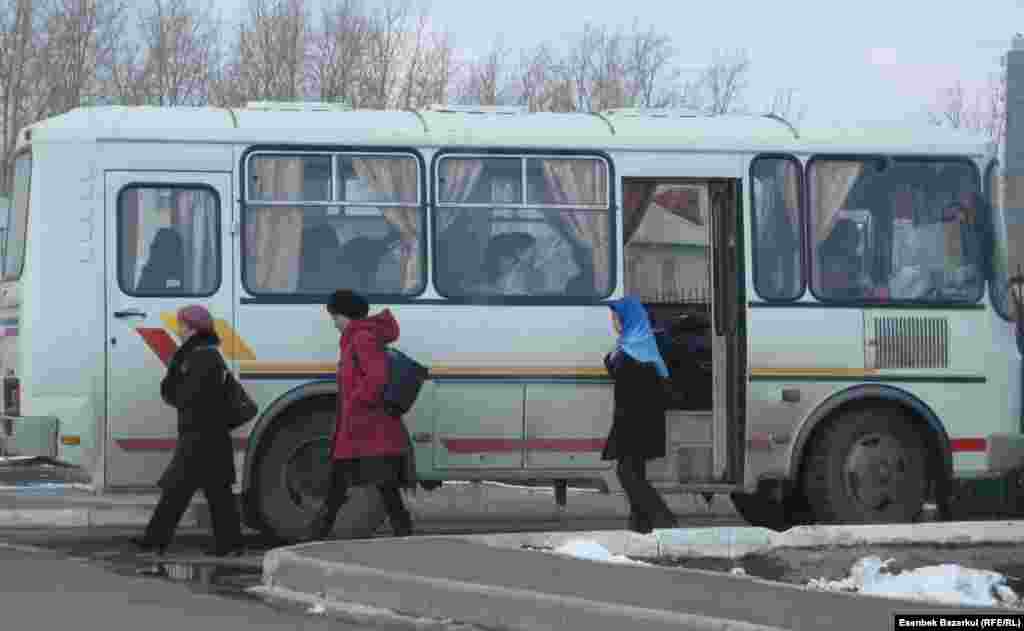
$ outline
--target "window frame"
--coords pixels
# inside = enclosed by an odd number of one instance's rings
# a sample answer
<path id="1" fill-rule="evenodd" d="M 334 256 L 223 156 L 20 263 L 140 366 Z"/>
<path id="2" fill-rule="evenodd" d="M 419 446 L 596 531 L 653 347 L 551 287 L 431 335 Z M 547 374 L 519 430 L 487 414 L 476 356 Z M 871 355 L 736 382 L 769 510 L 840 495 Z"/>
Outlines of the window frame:
<path id="1" fill-rule="evenodd" d="M 807 265 L 808 291 L 819 304 L 837 307 L 864 308 L 900 308 L 971 309 L 984 308 L 979 304 L 985 295 L 987 286 L 987 275 L 983 273 L 983 279 L 978 296 L 970 301 L 943 301 L 876 299 L 839 300 L 820 296 L 813 282 L 814 275 L 815 255 L 814 227 L 812 220 L 812 200 L 810 194 L 810 170 L 817 161 L 858 161 L 862 162 L 883 161 L 889 164 L 904 162 L 927 163 L 931 162 L 968 164 L 980 194 L 983 190 L 980 171 L 975 161 L 966 155 L 945 155 L 886 154 L 872 153 L 859 154 L 851 153 L 816 153 L 809 156 L 804 167 L 805 196 L 806 200 L 805 243 Z"/>
<path id="2" fill-rule="evenodd" d="M 179 183 L 138 181 L 124 185 L 117 191 L 116 222 L 116 271 L 118 287 L 124 295 L 142 299 L 181 298 L 209 298 L 218 293 L 223 285 L 223 240 L 222 229 L 223 219 L 223 203 L 219 192 L 212 185 L 199 183 Z M 203 190 L 212 193 L 216 209 L 215 234 L 213 238 L 215 249 L 216 282 L 211 291 L 204 293 L 153 293 L 139 294 L 134 288 L 130 291 L 123 285 L 122 271 L 123 253 L 122 248 L 124 224 L 122 211 L 123 198 L 126 192 L 139 189 L 161 189 L 195 191 Z"/>
<path id="3" fill-rule="evenodd" d="M 808 247 L 807 240 L 809 232 L 806 227 L 809 222 L 808 207 L 809 188 L 807 188 L 803 162 L 796 155 L 784 153 L 758 153 L 751 159 L 748 171 L 750 184 L 750 215 L 752 270 L 753 289 L 759 300 L 766 303 L 779 304 L 795 302 L 801 300 L 806 293 L 810 282 L 808 266 Z M 796 164 L 798 195 L 798 218 L 799 224 L 796 228 L 799 241 L 798 247 L 799 255 L 799 283 L 795 295 L 788 297 L 766 297 L 760 290 L 758 282 L 759 256 L 759 240 L 757 236 L 757 201 L 755 196 L 754 175 L 755 164 L 759 159 L 774 160 L 786 160 Z"/>
<path id="4" fill-rule="evenodd" d="M 1008 282 L 1009 276 L 1005 279 L 997 278 L 995 258 L 997 251 L 996 240 L 1002 237 L 996 230 L 995 215 L 997 211 L 992 188 L 992 176 L 1001 166 L 998 158 L 991 158 L 985 168 L 983 185 L 984 189 L 983 194 L 994 216 L 989 217 L 989 224 L 993 231 L 992 251 L 989 253 L 992 258 L 992 269 L 988 271 L 991 276 L 988 287 L 988 297 L 993 309 L 1004 321 L 1015 322 L 1008 310 L 1004 310 L 996 290 L 996 283 Z M 1004 225 L 1000 229 L 1003 238 L 1006 238 L 1005 209 L 998 209 L 1000 218 Z M 1007 299 L 1009 295 L 1009 287 L 1005 289 L 1000 288 L 999 291 L 1005 291 Z M 1007 248 L 1008 254 L 1008 244 L 1004 244 Z"/>
<path id="5" fill-rule="evenodd" d="M 247 229 L 250 207 L 300 207 L 305 208 L 360 207 L 364 208 L 399 207 L 418 208 L 421 231 L 419 254 L 420 284 L 409 293 L 367 293 L 366 297 L 375 303 L 394 304 L 411 303 L 424 294 L 428 284 L 428 216 L 427 174 L 426 163 L 419 151 L 413 147 L 319 146 L 275 145 L 254 145 L 245 150 L 240 157 L 239 168 L 240 191 L 239 200 L 239 277 L 242 290 L 249 295 L 240 296 L 241 304 L 323 304 L 325 295 L 297 292 L 283 293 L 262 291 L 251 287 L 248 280 L 247 249 Z M 414 158 L 417 168 L 417 202 L 344 202 L 340 200 L 314 201 L 263 201 L 250 198 L 249 178 L 251 158 L 263 156 L 295 157 L 331 155 L 331 168 L 329 197 L 337 194 L 339 156 L 396 157 Z"/>
<path id="6" fill-rule="evenodd" d="M 6 225 L 4 229 L 2 254 L 4 259 L 0 263 L 0 282 L 17 282 L 23 277 L 27 254 L 28 228 L 31 211 L 32 191 L 32 175 L 34 160 L 31 151 L 26 149 L 15 154 L 10 161 L 12 178 L 15 174 L 17 160 L 28 158 L 29 168 L 26 205 L 24 219 L 21 232 L 22 250 L 18 265 L 17 273 L 9 273 L 6 268 L 11 236 L 12 226 L 11 219 L 17 211 L 17 207 L 14 196 L 13 180 Z"/>
<path id="7" fill-rule="evenodd" d="M 617 183 L 613 158 L 608 153 L 600 151 L 541 149 L 485 148 L 462 149 L 443 149 L 436 152 L 431 161 L 430 224 L 432 260 L 436 260 L 436 254 L 439 250 L 438 235 L 438 210 L 445 208 L 468 209 L 534 209 L 563 210 L 607 213 L 610 242 L 609 247 L 609 278 L 607 293 L 590 297 L 580 296 L 567 296 L 449 295 L 441 291 L 438 281 L 438 265 L 431 265 L 431 281 L 437 294 L 447 303 L 462 305 L 479 304 L 514 306 L 557 305 L 604 305 L 616 292 L 618 285 L 617 269 L 620 249 L 617 220 L 619 210 L 616 204 Z M 473 203 L 465 204 L 439 201 L 440 183 L 440 167 L 443 159 L 469 159 L 474 158 L 485 159 L 494 158 L 520 158 L 522 166 L 521 187 L 523 194 L 522 203 Z M 528 196 L 526 160 L 545 159 L 575 159 L 599 160 L 603 162 L 607 171 L 607 205 L 556 204 L 532 204 L 527 202 Z"/>

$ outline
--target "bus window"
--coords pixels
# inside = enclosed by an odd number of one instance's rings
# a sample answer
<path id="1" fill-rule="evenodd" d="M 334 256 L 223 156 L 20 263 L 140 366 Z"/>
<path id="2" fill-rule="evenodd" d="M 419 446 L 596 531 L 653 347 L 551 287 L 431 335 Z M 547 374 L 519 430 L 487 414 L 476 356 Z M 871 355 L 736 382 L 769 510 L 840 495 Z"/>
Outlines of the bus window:
<path id="1" fill-rule="evenodd" d="M 139 296 L 210 296 L 220 287 L 220 212 L 218 195 L 211 189 L 196 187 L 176 187 L 133 186 L 123 189 L 119 195 L 118 215 L 120 239 L 119 256 L 119 282 L 125 294 Z"/>
<path id="2" fill-rule="evenodd" d="M 978 174 L 969 161 L 896 159 L 887 161 L 816 158 L 808 166 L 813 243 L 812 258 L 812 290 L 820 299 L 838 301 L 917 301 L 933 303 L 971 303 L 980 299 L 986 276 L 989 220 L 987 207 L 978 193 Z"/>
<path id="3" fill-rule="evenodd" d="M 751 168 L 752 186 L 752 219 L 755 289 L 760 297 L 766 300 L 794 300 L 803 292 L 803 276 L 801 266 L 801 253 L 803 249 L 803 232 L 801 228 L 801 198 L 800 165 L 796 158 L 762 157 L 754 160 Z"/>
<path id="4" fill-rule="evenodd" d="M 13 195 L 5 235 L 5 246 L 3 264 L 3 280 L 17 280 L 21 275 L 23 269 L 30 194 L 30 186 L 32 161 L 30 154 L 26 153 L 17 157 L 14 162 L 14 180 Z"/>
<path id="5" fill-rule="evenodd" d="M 460 157 L 442 157 L 438 167 L 437 252 L 437 291 L 450 297 L 536 296 L 598 298 L 611 294 L 611 229 L 607 165 L 595 158 Z"/>
<path id="6" fill-rule="evenodd" d="M 418 164 L 414 157 L 401 155 L 256 155 L 248 162 L 248 186 L 245 213 L 245 284 L 252 294 L 296 294 L 321 296 L 342 287 L 372 295 L 410 295 L 420 292 L 424 286 L 422 208 Z"/>

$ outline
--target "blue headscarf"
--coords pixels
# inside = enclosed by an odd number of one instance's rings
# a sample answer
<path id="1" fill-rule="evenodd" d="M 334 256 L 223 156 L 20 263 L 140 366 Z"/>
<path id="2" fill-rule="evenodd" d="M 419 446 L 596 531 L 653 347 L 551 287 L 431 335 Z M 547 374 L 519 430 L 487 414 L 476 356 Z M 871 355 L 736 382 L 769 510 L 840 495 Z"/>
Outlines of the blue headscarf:
<path id="1" fill-rule="evenodd" d="M 669 377 L 669 371 L 658 349 L 651 327 L 646 310 L 637 298 L 630 296 L 617 300 L 611 301 L 607 304 L 618 316 L 622 325 L 622 332 L 618 339 L 616 353 L 623 352 L 640 363 L 654 363 L 658 373 L 661 377 Z"/>

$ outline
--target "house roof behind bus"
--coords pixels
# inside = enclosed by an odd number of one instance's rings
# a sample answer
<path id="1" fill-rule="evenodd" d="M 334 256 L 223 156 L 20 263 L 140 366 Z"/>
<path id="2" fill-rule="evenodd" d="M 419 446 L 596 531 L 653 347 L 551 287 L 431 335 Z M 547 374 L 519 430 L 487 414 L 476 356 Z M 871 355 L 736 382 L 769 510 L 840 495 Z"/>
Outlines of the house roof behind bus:
<path id="1" fill-rule="evenodd" d="M 990 149 L 984 139 L 966 133 L 924 125 L 897 123 L 874 123 L 795 130 L 784 121 L 762 116 L 724 116 L 650 115 L 638 110 L 614 110 L 600 115 L 552 113 L 474 113 L 431 110 L 416 112 L 367 110 L 275 111 L 252 109 L 124 107 L 79 108 L 32 125 L 32 142 L 117 141 L 188 142 L 414 147 L 524 147 L 579 149 L 624 149 L 815 153 L 824 152 L 987 155 Z"/>

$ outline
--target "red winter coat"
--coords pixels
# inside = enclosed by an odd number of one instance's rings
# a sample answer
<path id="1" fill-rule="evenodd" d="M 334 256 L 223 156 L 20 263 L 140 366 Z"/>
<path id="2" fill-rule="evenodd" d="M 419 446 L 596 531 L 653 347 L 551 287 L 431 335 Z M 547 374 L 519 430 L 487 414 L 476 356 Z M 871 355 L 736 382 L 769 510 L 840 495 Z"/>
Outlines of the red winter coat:
<path id="1" fill-rule="evenodd" d="M 409 446 L 399 417 L 391 416 L 378 405 L 387 379 L 387 359 L 382 347 L 395 341 L 399 334 L 399 325 L 388 309 L 374 316 L 349 322 L 341 336 L 337 380 L 339 391 L 337 416 L 333 455 L 333 459 L 348 459 L 372 456 L 388 456 L 404 454 Z M 358 366 L 352 354 L 358 355 Z"/>

